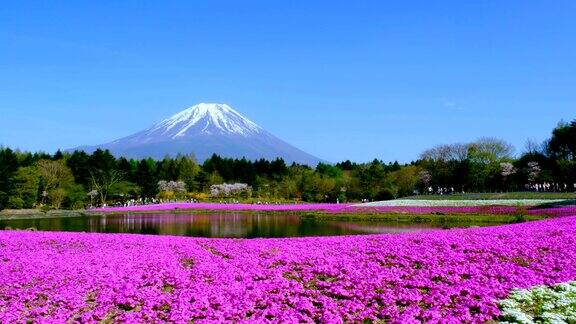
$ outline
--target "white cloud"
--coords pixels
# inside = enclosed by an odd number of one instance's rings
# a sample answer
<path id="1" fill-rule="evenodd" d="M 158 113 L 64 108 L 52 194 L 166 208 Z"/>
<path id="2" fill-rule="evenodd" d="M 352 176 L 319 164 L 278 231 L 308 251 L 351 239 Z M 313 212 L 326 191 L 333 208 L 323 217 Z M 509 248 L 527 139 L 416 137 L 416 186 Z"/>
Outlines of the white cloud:
<path id="1" fill-rule="evenodd" d="M 445 97 L 440 99 L 441 104 L 445 109 L 454 110 L 463 110 L 463 108 L 452 98 L 447 98 Z"/>

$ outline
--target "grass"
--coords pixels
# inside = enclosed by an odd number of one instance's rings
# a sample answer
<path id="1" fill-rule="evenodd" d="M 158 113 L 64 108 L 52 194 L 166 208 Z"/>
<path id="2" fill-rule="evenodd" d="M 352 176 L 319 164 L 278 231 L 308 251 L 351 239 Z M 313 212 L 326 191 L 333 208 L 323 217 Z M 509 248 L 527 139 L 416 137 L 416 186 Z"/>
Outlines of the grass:
<path id="1" fill-rule="evenodd" d="M 55 218 L 79 217 L 89 215 L 83 210 L 51 210 L 45 211 L 41 209 L 8 209 L 0 211 L 0 220 L 23 219 Z"/>
<path id="2" fill-rule="evenodd" d="M 537 220 L 549 218 L 545 215 L 507 214 L 503 215 L 499 214 L 445 214 L 441 213 L 425 214 L 389 213 L 335 213 L 309 212 L 302 215 L 303 218 L 313 219 L 323 221 L 359 221 L 382 222 L 393 222 L 410 224 L 419 223 L 425 223 L 439 225 L 451 225 L 464 224 L 468 226 L 481 225 L 514 223 Z"/>
<path id="3" fill-rule="evenodd" d="M 505 192 L 503 193 L 464 193 L 466 194 L 459 193 L 443 195 L 421 195 L 406 197 L 401 199 L 426 200 L 487 200 L 510 199 L 561 199 L 572 200 L 576 199 L 576 193 L 570 192 Z"/>

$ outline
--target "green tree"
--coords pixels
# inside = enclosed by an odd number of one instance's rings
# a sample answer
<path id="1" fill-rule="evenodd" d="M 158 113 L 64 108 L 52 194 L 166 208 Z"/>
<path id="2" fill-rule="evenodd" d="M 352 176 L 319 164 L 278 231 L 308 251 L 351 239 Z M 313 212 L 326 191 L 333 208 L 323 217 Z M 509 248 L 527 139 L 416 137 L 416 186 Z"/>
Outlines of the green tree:
<path id="1" fill-rule="evenodd" d="M 16 155 L 11 149 L 7 148 L 0 148 L 0 210 L 6 208 L 9 198 L 13 194 L 14 184 L 13 179 L 18 169 L 18 160 Z"/>
<path id="2" fill-rule="evenodd" d="M 135 173 L 136 184 L 140 187 L 140 194 L 142 198 L 151 198 L 155 197 L 158 193 L 158 179 L 156 175 L 156 164 L 154 160 L 150 159 L 145 159 L 138 162 L 138 164 Z"/>
<path id="3" fill-rule="evenodd" d="M 41 160 L 37 162 L 37 168 L 42 182 L 44 194 L 43 195 L 43 203 L 46 197 L 49 199 L 53 207 L 57 209 L 61 207 L 67 194 L 67 190 L 72 188 L 74 183 L 74 178 L 70 169 L 65 164 L 64 160 L 59 160 L 55 161 L 51 160 Z"/>
<path id="4" fill-rule="evenodd" d="M 167 156 L 163 160 L 159 162 L 157 168 L 158 178 L 162 180 L 170 181 L 174 181 L 178 180 L 179 174 L 179 166 L 175 160 Z"/>
<path id="5" fill-rule="evenodd" d="M 186 185 L 188 191 L 194 191 L 199 189 L 195 180 L 201 170 L 200 166 L 196 162 L 193 156 L 179 156 L 176 161 L 178 171 L 177 180 L 183 181 Z"/>
<path id="6" fill-rule="evenodd" d="M 86 188 L 91 184 L 90 156 L 83 151 L 75 151 L 66 159 L 66 164 L 70 169 L 74 177 L 76 183 L 83 184 Z"/>
<path id="7" fill-rule="evenodd" d="M 415 166 L 405 166 L 396 171 L 392 172 L 388 175 L 392 190 L 395 194 L 395 199 L 399 196 L 405 196 L 412 195 L 417 186 L 418 182 L 418 174 L 421 170 Z"/>
<path id="8" fill-rule="evenodd" d="M 15 190 L 15 194 L 22 202 L 22 208 L 30 208 L 34 207 L 38 199 L 38 195 L 40 184 L 40 177 L 37 168 L 33 166 L 19 168 L 14 178 Z"/>
<path id="9" fill-rule="evenodd" d="M 547 145 L 547 151 L 553 158 L 561 160 L 565 160 L 576 161 L 576 119 L 570 123 L 565 123 L 561 122 L 552 132 L 552 136 Z"/>

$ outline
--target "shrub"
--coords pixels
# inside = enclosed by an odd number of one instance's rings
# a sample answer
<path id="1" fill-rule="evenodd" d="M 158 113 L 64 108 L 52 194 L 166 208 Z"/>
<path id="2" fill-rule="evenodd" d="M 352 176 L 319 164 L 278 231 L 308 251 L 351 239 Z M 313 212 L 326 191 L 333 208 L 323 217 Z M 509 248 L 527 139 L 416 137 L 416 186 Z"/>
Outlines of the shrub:
<path id="1" fill-rule="evenodd" d="M 9 197 L 7 204 L 7 208 L 12 209 L 20 209 L 24 208 L 25 203 L 24 200 L 18 197 Z"/>
<path id="2" fill-rule="evenodd" d="M 201 201 L 206 200 L 209 198 L 209 195 L 205 193 L 199 192 L 193 192 L 187 194 L 188 198 L 189 198 Z"/>
<path id="3" fill-rule="evenodd" d="M 526 221 L 528 214 L 528 212 L 526 208 L 524 207 L 518 207 L 515 212 L 514 215 L 514 222 L 522 222 Z"/>
<path id="4" fill-rule="evenodd" d="M 42 205 L 40 209 L 43 213 L 48 213 L 46 212 L 50 211 L 54 209 L 49 205 Z"/>

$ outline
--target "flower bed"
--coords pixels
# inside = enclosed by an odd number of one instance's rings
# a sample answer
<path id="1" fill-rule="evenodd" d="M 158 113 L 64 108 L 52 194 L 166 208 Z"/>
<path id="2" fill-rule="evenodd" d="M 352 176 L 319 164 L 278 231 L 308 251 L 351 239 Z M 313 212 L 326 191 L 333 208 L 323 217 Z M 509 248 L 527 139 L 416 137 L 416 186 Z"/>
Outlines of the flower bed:
<path id="1" fill-rule="evenodd" d="M 545 286 L 538 286 L 528 290 L 514 290 L 507 299 L 500 302 L 500 307 L 502 310 L 501 320 L 506 322 L 521 323 L 539 322 L 552 323 L 576 323 L 576 281 L 556 285 L 551 287 Z"/>
<path id="2" fill-rule="evenodd" d="M 347 207 L 335 212 L 381 213 L 395 213 L 418 214 L 482 214 L 505 215 L 521 214 L 536 215 L 559 216 L 567 216 L 576 215 L 576 206 L 571 206 L 547 208 L 539 208 L 523 206 L 482 205 L 480 206 L 389 206 L 367 207 Z"/>
<path id="3" fill-rule="evenodd" d="M 396 207 L 401 206 L 425 206 L 429 207 L 442 206 L 460 207 L 477 206 L 534 206 L 544 204 L 549 204 L 562 203 L 566 201 L 565 199 L 472 199 L 454 200 L 448 199 L 444 200 L 436 199 L 398 199 L 394 200 L 380 201 L 353 205 L 359 207 L 373 207 L 392 206 Z"/>
<path id="4" fill-rule="evenodd" d="M 570 215 L 576 215 L 576 206 L 570 206 L 551 208 L 532 208 L 524 206 L 483 205 L 473 206 L 379 206 L 335 204 L 290 204 L 268 205 L 244 204 L 202 203 L 166 203 L 136 206 L 101 208 L 91 210 L 98 212 L 137 212 L 160 211 L 189 210 L 239 211 L 260 211 L 264 212 L 273 211 L 302 212 L 309 211 L 318 211 L 334 213 L 397 213 L 420 214 L 433 214 L 437 213 L 452 214 L 510 214 L 523 213 L 535 215 L 563 216 Z"/>
<path id="5" fill-rule="evenodd" d="M 491 320 L 499 315 L 498 301 L 508 296 L 512 288 L 527 288 L 543 284 L 549 285 L 576 279 L 576 216 L 495 227 L 439 231 L 411 234 L 240 240 L 109 234 L 28 232 L 0 231 L 0 322 L 38 321 L 45 319 L 56 322 L 72 321 L 89 322 L 106 320 L 148 322 L 162 320 L 185 322 L 190 320 L 235 321 L 255 321 L 270 320 L 283 322 L 312 321 L 330 322 L 372 320 L 451 322 Z"/>
<path id="6" fill-rule="evenodd" d="M 105 212 L 127 212 L 150 211 L 183 210 L 211 210 L 234 211 L 242 210 L 257 211 L 334 211 L 346 209 L 350 205 L 342 204 L 330 204 L 326 203 L 312 204 L 241 204 L 209 203 L 163 203 L 161 204 L 156 204 L 121 207 L 110 207 L 93 209 L 90 211 Z"/>

